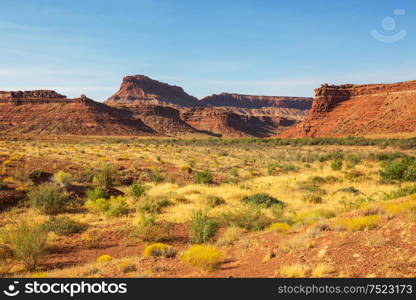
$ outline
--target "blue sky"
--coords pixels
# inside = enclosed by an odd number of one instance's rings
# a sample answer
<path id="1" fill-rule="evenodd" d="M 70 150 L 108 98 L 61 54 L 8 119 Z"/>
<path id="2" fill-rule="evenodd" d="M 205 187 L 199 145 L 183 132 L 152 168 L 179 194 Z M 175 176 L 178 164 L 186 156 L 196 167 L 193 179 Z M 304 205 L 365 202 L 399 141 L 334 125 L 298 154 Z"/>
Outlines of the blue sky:
<path id="1" fill-rule="evenodd" d="M 0 90 L 54 89 L 71 97 L 83 94 L 100 101 L 110 97 L 118 88 L 124 75 L 144 74 L 158 80 L 182 86 L 187 92 L 198 97 L 221 92 L 235 92 L 247 94 L 313 96 L 313 89 L 324 83 L 367 83 L 390 82 L 416 79 L 416 1 L 412 0 L 351 0 L 347 1 L 311 0 L 285 1 L 281 0 L 219 1 L 158 0 L 118 1 L 1 0 L 0 17 Z M 395 43 L 386 43 L 374 38 L 370 33 L 373 29 L 385 36 L 393 36 L 405 30 L 406 36 Z M 395 14 L 394 10 L 405 10 L 405 14 Z"/>

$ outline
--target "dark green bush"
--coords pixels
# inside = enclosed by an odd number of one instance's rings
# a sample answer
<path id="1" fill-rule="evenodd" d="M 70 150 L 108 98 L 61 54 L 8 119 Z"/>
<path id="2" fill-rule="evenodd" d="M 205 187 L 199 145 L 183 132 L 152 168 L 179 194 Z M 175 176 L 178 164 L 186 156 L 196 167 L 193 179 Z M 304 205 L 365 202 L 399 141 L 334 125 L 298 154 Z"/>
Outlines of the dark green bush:
<path id="1" fill-rule="evenodd" d="M 106 194 L 105 191 L 100 188 L 96 188 L 92 189 L 88 189 L 86 193 L 88 200 L 93 200 L 93 201 L 97 200 L 101 198 L 105 198 Z"/>
<path id="2" fill-rule="evenodd" d="M 108 190 L 109 189 L 113 186 L 115 177 L 115 172 L 113 166 L 110 164 L 106 164 L 101 168 L 97 171 L 93 179 L 94 184 L 98 186 L 100 188 L 104 190 Z"/>
<path id="3" fill-rule="evenodd" d="M 143 184 L 139 182 L 136 182 L 130 186 L 130 191 L 132 196 L 137 199 L 141 197 L 145 192 L 145 188 Z"/>
<path id="4" fill-rule="evenodd" d="M 224 199 L 220 197 L 211 195 L 208 195 L 206 198 L 206 202 L 208 206 L 212 208 L 223 205 L 226 203 Z"/>
<path id="5" fill-rule="evenodd" d="M 414 194 L 416 194 L 416 186 L 405 186 L 407 187 L 402 187 L 394 191 L 388 193 L 384 193 L 383 200 L 391 200 L 403 197 Z"/>
<path id="6" fill-rule="evenodd" d="M 268 208 L 275 205 L 284 206 L 283 202 L 267 194 L 263 193 L 257 193 L 259 194 L 254 194 L 243 198 L 242 201 L 248 204 L 253 204 L 258 205 L 262 207 Z"/>
<path id="7" fill-rule="evenodd" d="M 416 181 L 416 159 L 413 157 L 404 157 L 398 160 L 390 161 L 385 162 L 382 166 L 382 169 L 379 173 L 382 180 L 412 181 Z"/>
<path id="8" fill-rule="evenodd" d="M 195 177 L 196 182 L 200 184 L 212 184 L 213 182 L 213 177 L 210 171 L 209 170 L 205 170 L 203 171 L 197 172 L 196 176 Z"/>
<path id="9" fill-rule="evenodd" d="M 342 169 L 343 163 L 344 162 L 340 159 L 336 159 L 331 162 L 331 168 L 333 171 L 337 171 Z"/>
<path id="10" fill-rule="evenodd" d="M 252 231 L 256 231 L 263 230 L 266 226 L 270 225 L 271 221 L 262 213 L 260 209 L 251 207 L 247 207 L 237 210 L 231 211 L 224 213 L 219 217 L 221 224 L 226 227 L 233 226 L 240 227 Z"/>
<path id="11" fill-rule="evenodd" d="M 51 216 L 46 222 L 41 225 L 41 229 L 45 231 L 46 232 L 53 232 L 60 236 L 64 235 L 68 235 L 81 232 L 85 230 L 87 228 L 86 224 L 81 223 L 70 218 L 66 216 L 61 216 L 57 217 Z"/>
<path id="12" fill-rule="evenodd" d="M 151 170 L 151 172 L 149 176 L 150 176 L 150 180 L 156 183 L 159 183 L 163 181 L 164 179 L 160 171 L 161 170 L 156 169 L 152 169 L 154 170 Z"/>
<path id="13" fill-rule="evenodd" d="M 200 244 L 209 242 L 213 238 L 217 232 L 218 226 L 217 222 L 207 216 L 207 214 L 202 211 L 194 211 L 192 215 L 190 226 L 190 240 L 194 243 Z"/>
<path id="14" fill-rule="evenodd" d="M 41 212 L 47 214 L 56 214 L 61 213 L 68 204 L 69 204 L 70 200 L 68 196 L 61 192 L 61 190 L 55 186 L 48 184 L 44 184 L 37 187 L 33 190 L 27 194 L 28 199 L 30 204 L 33 208 L 37 209 Z"/>

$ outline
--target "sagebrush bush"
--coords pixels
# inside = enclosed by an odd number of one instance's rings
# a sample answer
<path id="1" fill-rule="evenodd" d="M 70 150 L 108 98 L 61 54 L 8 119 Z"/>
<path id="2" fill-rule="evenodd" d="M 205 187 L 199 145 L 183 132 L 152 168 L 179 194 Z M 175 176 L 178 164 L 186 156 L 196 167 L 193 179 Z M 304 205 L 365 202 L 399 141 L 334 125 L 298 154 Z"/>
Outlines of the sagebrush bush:
<path id="1" fill-rule="evenodd" d="M 57 173 L 53 175 L 53 179 L 55 183 L 59 185 L 61 187 L 66 187 L 71 184 L 73 180 L 73 176 L 70 174 L 63 171 L 58 171 Z"/>
<path id="2" fill-rule="evenodd" d="M 157 224 L 155 216 L 151 214 L 147 214 L 143 213 L 139 217 L 135 225 L 135 227 L 132 233 L 132 237 L 138 238 L 140 240 L 146 242 L 156 242 L 161 240 L 164 236 L 163 230 L 159 224 Z"/>
<path id="3" fill-rule="evenodd" d="M 202 184 L 212 184 L 213 182 L 213 178 L 212 173 L 208 170 L 202 170 L 204 171 L 197 172 L 195 176 L 195 179 L 197 183 Z"/>
<path id="4" fill-rule="evenodd" d="M 398 160 L 390 161 L 385 162 L 382 166 L 382 170 L 380 172 L 381 179 L 386 180 L 409 181 L 416 181 L 416 159 L 413 157 L 404 157 Z"/>
<path id="5" fill-rule="evenodd" d="M 103 166 L 98 170 L 97 170 L 93 179 L 93 183 L 100 188 L 104 190 L 108 190 L 109 189 L 113 186 L 115 178 L 115 172 L 113 167 L 111 164 L 107 164 Z"/>
<path id="6" fill-rule="evenodd" d="M 227 226 L 231 226 L 240 227 L 252 231 L 257 231 L 262 230 L 271 223 L 269 219 L 262 213 L 260 209 L 249 207 L 239 209 L 230 211 L 223 213 L 220 217 L 220 221 L 223 225 Z"/>
<path id="7" fill-rule="evenodd" d="M 206 198 L 206 203 L 208 207 L 213 208 L 223 205 L 226 203 L 224 199 L 221 197 L 211 195 L 207 195 Z"/>
<path id="8" fill-rule="evenodd" d="M 242 201 L 248 204 L 254 204 L 263 207 L 268 208 L 275 205 L 284 206 L 283 202 L 267 194 L 263 193 L 259 193 L 253 195 L 247 196 L 242 199 Z"/>
<path id="9" fill-rule="evenodd" d="M 152 169 L 150 174 L 149 176 L 151 181 L 155 183 L 159 183 L 163 181 L 164 179 L 162 174 L 160 170 L 158 169 Z"/>
<path id="10" fill-rule="evenodd" d="M 383 198 L 383 200 L 391 200 L 414 194 L 416 194 L 416 186 L 404 186 L 406 187 L 401 187 L 398 189 L 394 191 L 392 191 L 388 193 L 384 193 Z"/>
<path id="11" fill-rule="evenodd" d="M 168 206 L 172 204 L 172 202 L 166 197 L 160 196 L 162 197 L 154 197 L 146 196 L 148 197 L 144 197 L 138 201 L 137 206 L 137 211 L 141 213 L 160 214 L 163 208 Z"/>
<path id="12" fill-rule="evenodd" d="M 192 215 L 190 226 L 190 240 L 194 243 L 201 244 L 209 242 L 216 234 L 218 230 L 218 223 L 214 220 L 209 218 L 205 212 L 201 211 L 194 211 Z"/>
<path id="13" fill-rule="evenodd" d="M 304 195 L 302 198 L 303 201 L 307 203 L 318 204 L 322 203 L 323 202 L 323 198 L 321 196 L 316 194 L 310 193 L 311 194 Z"/>
<path id="14" fill-rule="evenodd" d="M 106 194 L 105 191 L 98 187 L 93 189 L 88 189 L 86 193 L 88 201 L 89 200 L 93 200 L 94 201 L 103 198 L 105 198 Z"/>
<path id="15" fill-rule="evenodd" d="M 220 264 L 223 255 L 222 252 L 213 246 L 203 245 L 194 245 L 184 252 L 181 258 L 182 263 L 183 262 L 199 268 L 205 271 L 212 271 L 218 268 Z"/>
<path id="16" fill-rule="evenodd" d="M 139 182 L 136 182 L 130 186 L 130 192 L 132 196 L 136 199 L 140 198 L 145 192 L 145 188 L 143 184 Z"/>
<path id="17" fill-rule="evenodd" d="M 44 232 L 53 232 L 58 235 L 67 235 L 84 231 L 86 229 L 87 225 L 79 222 L 70 218 L 66 216 L 62 216 L 54 217 L 56 216 L 51 216 L 47 221 L 40 225 Z"/>
<path id="18" fill-rule="evenodd" d="M 35 224 L 30 225 L 26 222 L 22 221 L 17 224 L 8 230 L 1 232 L 3 242 L 7 244 L 12 250 L 15 258 L 23 263 L 28 271 L 32 271 L 35 269 L 40 258 L 44 253 L 47 245 L 47 235 L 39 225 Z"/>
<path id="19" fill-rule="evenodd" d="M 344 162 L 340 159 L 336 159 L 331 162 L 331 168 L 333 171 L 337 171 L 342 169 L 343 163 Z"/>
<path id="20" fill-rule="evenodd" d="M 28 199 L 30 204 L 33 208 L 37 209 L 41 212 L 47 214 L 54 214 L 61 213 L 64 209 L 69 203 L 69 198 L 66 194 L 62 193 L 60 189 L 52 185 L 44 184 L 37 187 L 33 190 L 27 194 Z"/>
<path id="21" fill-rule="evenodd" d="M 160 243 L 157 243 L 149 245 L 144 249 L 143 256 L 146 257 L 158 257 L 162 256 L 167 258 L 171 258 L 176 256 L 176 251 L 170 246 L 166 244 Z"/>
<path id="22" fill-rule="evenodd" d="M 124 215 L 128 214 L 128 206 L 126 200 L 123 196 L 111 196 L 110 199 L 105 199 L 103 198 L 95 200 L 88 200 L 84 205 L 91 211 L 105 216 L 114 217 L 120 217 Z"/>
<path id="23" fill-rule="evenodd" d="M 91 248 L 89 249 L 95 248 L 99 248 L 104 237 L 103 236 L 100 232 L 96 231 L 89 231 L 91 232 L 86 232 L 81 235 L 81 239 L 82 243 L 86 248 Z"/>

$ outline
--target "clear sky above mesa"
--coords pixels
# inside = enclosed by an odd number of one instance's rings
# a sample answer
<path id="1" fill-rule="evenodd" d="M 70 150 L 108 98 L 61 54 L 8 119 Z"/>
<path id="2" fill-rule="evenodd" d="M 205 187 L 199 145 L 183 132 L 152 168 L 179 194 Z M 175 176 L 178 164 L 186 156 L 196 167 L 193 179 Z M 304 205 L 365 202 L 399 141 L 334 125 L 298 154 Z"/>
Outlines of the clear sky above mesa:
<path id="1" fill-rule="evenodd" d="M 324 83 L 371 83 L 416 80 L 416 0 L 351 0 L 347 1 L 323 0 L 274 1 L 258 0 L 223 1 L 159 0 L 118 0 L 61 1 L 55 0 L 2 0 L 0 12 L 0 90 L 54 89 L 71 97 L 83 94 L 100 101 L 110 97 L 118 88 L 124 75 L 143 74 L 157 80 L 181 86 L 189 93 L 198 97 L 221 92 L 234 92 L 248 94 L 301 96 L 313 96 L 313 89 Z"/>

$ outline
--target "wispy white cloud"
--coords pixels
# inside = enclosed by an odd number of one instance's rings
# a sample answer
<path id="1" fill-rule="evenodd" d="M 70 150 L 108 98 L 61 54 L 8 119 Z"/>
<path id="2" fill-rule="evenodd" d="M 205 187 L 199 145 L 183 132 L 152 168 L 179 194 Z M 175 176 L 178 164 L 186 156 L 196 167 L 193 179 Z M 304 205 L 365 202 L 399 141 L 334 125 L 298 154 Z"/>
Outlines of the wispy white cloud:
<path id="1" fill-rule="evenodd" d="M 0 29 L 7 30 L 14 30 L 30 32 L 43 32 L 47 31 L 47 28 L 29 25 L 16 23 L 12 22 L 4 21 L 0 21 Z"/>

